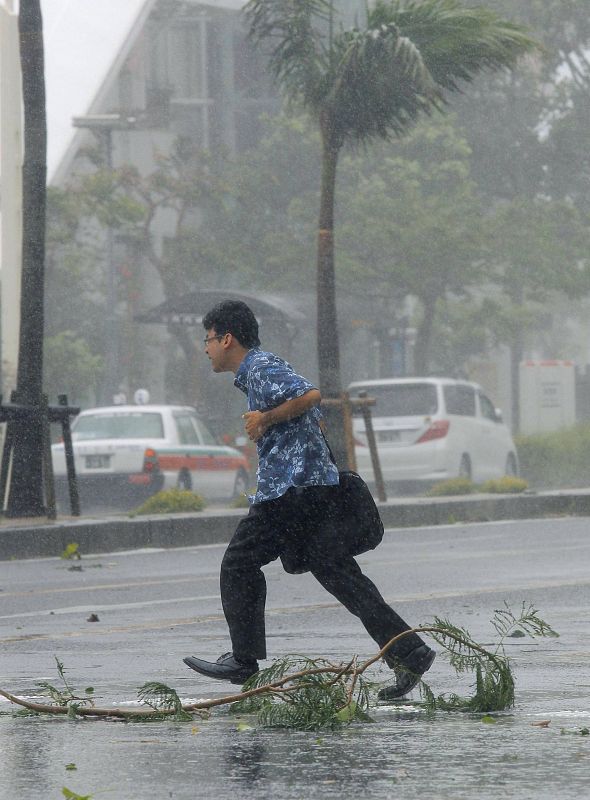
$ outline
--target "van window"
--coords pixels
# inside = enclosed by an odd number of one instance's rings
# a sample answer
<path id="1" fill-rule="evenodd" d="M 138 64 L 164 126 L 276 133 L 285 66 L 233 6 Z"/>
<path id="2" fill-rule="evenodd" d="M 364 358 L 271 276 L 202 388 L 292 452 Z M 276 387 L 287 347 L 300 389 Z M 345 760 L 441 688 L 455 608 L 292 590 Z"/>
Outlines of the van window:
<path id="1" fill-rule="evenodd" d="M 380 385 L 361 387 L 355 387 L 351 392 L 352 396 L 358 396 L 358 391 L 366 391 L 368 396 L 376 399 L 376 405 L 371 407 L 372 415 L 380 417 L 409 416 L 428 416 L 436 413 L 438 409 L 436 386 L 429 383 L 410 383 L 408 384 Z M 356 409 L 354 414 L 361 414 L 360 410 Z"/>
<path id="2" fill-rule="evenodd" d="M 494 406 L 487 396 L 480 394 L 480 405 L 482 416 L 494 422 L 498 422 L 499 420 L 498 415 Z"/>
<path id="3" fill-rule="evenodd" d="M 464 385 L 446 385 L 443 389 L 447 413 L 464 416 L 475 416 L 476 411 L 475 400 L 475 392 L 472 387 Z"/>

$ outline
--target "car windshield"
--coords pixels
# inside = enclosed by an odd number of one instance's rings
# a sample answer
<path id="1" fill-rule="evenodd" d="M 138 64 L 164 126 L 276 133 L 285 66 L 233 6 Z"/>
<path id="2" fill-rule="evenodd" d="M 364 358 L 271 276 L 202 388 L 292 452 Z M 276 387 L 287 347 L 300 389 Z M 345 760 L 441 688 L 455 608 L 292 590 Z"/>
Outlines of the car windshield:
<path id="1" fill-rule="evenodd" d="M 116 412 L 105 414 L 90 414 L 79 417 L 72 429 L 72 435 L 74 440 L 115 439 L 133 438 L 138 439 L 151 439 L 164 438 L 163 424 L 161 414 L 156 412 Z"/>
<path id="2" fill-rule="evenodd" d="M 413 383 L 411 384 L 383 385 L 357 387 L 350 393 L 354 396 L 358 396 L 359 391 L 366 391 L 367 395 L 376 399 L 376 405 L 371 407 L 373 416 L 384 417 L 407 416 L 424 416 L 436 413 L 438 409 L 437 394 L 435 385 L 427 383 Z"/>

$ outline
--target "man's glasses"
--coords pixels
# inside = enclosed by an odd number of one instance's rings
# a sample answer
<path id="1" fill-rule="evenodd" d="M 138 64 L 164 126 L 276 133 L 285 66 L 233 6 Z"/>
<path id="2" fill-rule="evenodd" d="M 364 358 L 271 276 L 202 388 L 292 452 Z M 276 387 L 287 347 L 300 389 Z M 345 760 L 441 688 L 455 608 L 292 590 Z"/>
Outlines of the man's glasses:
<path id="1" fill-rule="evenodd" d="M 219 340 L 219 341 L 224 338 L 227 334 L 228 333 L 224 333 L 224 334 L 215 335 L 210 337 L 207 337 L 203 339 L 203 343 L 205 347 L 212 341 L 215 340 Z"/>

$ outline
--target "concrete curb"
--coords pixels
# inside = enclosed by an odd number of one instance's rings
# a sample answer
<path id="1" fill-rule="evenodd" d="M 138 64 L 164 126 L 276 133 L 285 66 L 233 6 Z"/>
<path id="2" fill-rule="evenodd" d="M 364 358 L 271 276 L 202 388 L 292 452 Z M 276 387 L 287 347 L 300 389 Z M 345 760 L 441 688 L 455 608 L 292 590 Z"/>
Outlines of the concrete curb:
<path id="1" fill-rule="evenodd" d="M 50 522 L 11 525 L 7 520 L 0 528 L 0 560 L 4 560 L 59 556 L 70 543 L 76 542 L 82 555 L 146 548 L 171 548 L 228 542 L 240 518 L 246 514 L 244 510 L 215 511 L 164 516 L 91 518 L 69 519 Z M 570 491 L 514 495 L 482 495 L 446 498 L 406 498 L 393 500 L 378 506 L 386 528 L 416 527 L 465 522 L 479 522 L 496 520 L 527 519 L 557 516 L 590 516 L 590 490 L 568 490 Z"/>

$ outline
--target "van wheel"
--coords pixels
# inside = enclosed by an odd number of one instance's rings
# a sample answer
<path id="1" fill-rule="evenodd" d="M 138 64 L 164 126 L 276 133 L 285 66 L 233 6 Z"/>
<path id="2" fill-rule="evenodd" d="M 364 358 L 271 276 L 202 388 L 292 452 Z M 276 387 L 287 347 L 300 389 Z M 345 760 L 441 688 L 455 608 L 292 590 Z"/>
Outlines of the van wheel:
<path id="1" fill-rule="evenodd" d="M 518 469 L 515 455 L 513 453 L 509 453 L 506 461 L 505 472 L 506 476 L 514 477 L 518 477 Z"/>
<path id="2" fill-rule="evenodd" d="M 468 454 L 463 454 L 460 462 L 458 476 L 460 478 L 471 480 L 472 476 L 472 467 L 470 458 Z"/>
<path id="3" fill-rule="evenodd" d="M 244 469 L 240 469 L 236 476 L 234 487 L 233 498 L 236 498 L 246 494 L 248 492 L 249 484 L 249 478 Z"/>
<path id="4" fill-rule="evenodd" d="M 179 474 L 177 480 L 177 488 L 188 491 L 192 491 L 192 479 L 190 473 L 186 470 L 182 470 Z"/>

